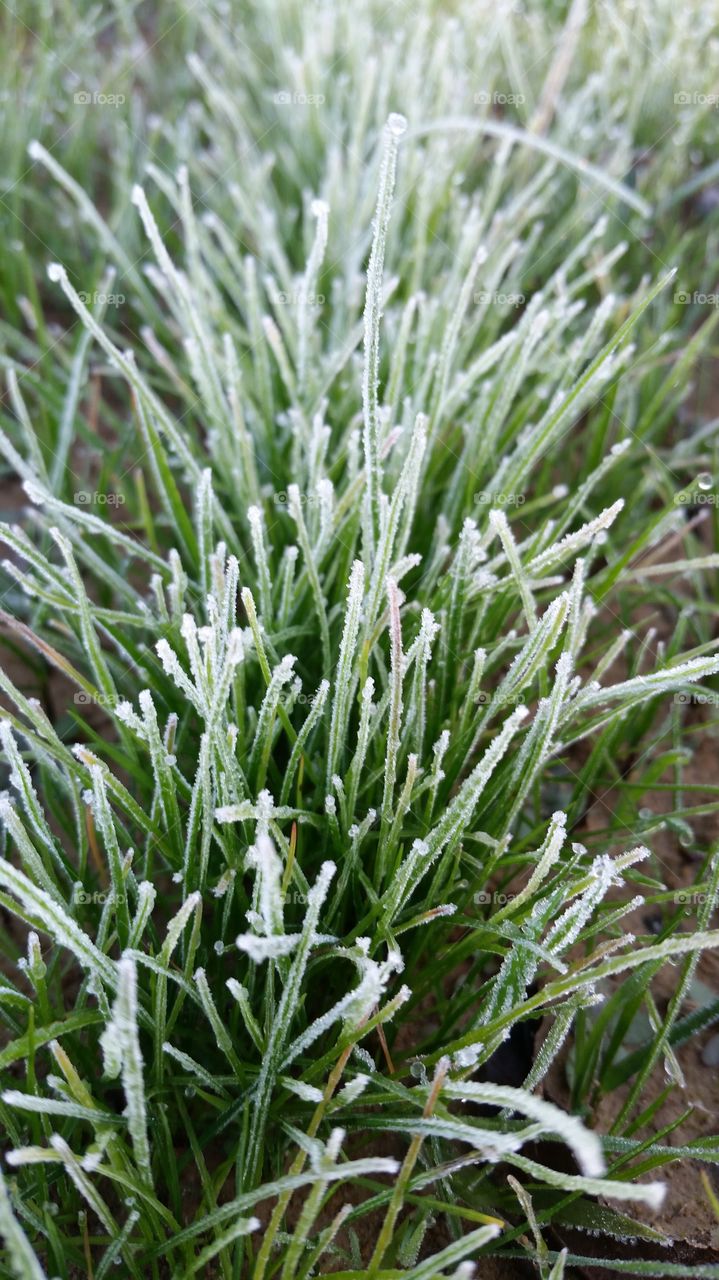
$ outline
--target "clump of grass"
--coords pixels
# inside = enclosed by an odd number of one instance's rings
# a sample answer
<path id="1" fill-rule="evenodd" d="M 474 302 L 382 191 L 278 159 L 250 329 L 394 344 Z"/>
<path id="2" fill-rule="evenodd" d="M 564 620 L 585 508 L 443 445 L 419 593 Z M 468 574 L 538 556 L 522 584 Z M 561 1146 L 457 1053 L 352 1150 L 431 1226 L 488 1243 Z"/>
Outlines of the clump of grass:
<path id="1" fill-rule="evenodd" d="M 63 678 L 65 709 L 55 716 L 4 670 L 1 902 L 6 911 L 1 1114 L 7 1133 L 0 1199 L 4 1276 L 246 1276 L 301 1280 L 318 1271 L 424 1280 L 491 1254 L 532 1261 L 543 1280 L 560 1280 L 574 1259 L 543 1238 L 573 1208 L 590 1231 L 663 1239 L 631 1217 L 631 1203 L 658 1209 L 674 1147 L 651 1138 L 648 1077 L 664 1061 L 677 1088 L 676 1046 L 719 1017 L 719 1002 L 682 1017 L 697 960 L 719 940 L 711 925 L 719 862 L 691 825 L 717 805 L 686 805 L 685 699 L 711 693 L 719 662 L 710 592 L 718 562 L 684 511 L 712 486 L 714 423 L 678 438 L 672 424 L 717 318 L 697 322 L 674 292 L 700 286 L 699 234 L 688 212 L 680 236 L 670 190 L 701 191 L 706 113 L 676 105 L 676 135 L 638 163 L 660 101 L 705 90 L 703 8 L 684 18 L 669 6 L 553 14 L 461 7 L 451 19 L 424 3 L 401 25 L 371 5 L 310 11 L 287 1 L 248 12 L 241 42 L 227 12 L 204 7 L 174 34 L 201 89 L 178 79 L 179 120 L 161 123 L 162 147 L 115 219 L 93 197 L 90 168 L 73 175 L 41 139 L 30 140 L 30 160 L 52 183 L 52 205 L 80 214 L 99 261 L 86 275 L 74 249 L 57 257 L 21 308 L 30 328 L 5 333 L 9 405 L 0 447 L 28 502 L 26 520 L 0 528 L 8 553 L 5 625 L 17 647 Z M 689 930 L 651 847 L 660 825 L 699 846 L 698 917 Z M 538 1016 L 549 1030 L 521 1085 L 491 1079 L 499 1049 Z M 570 1038 L 573 1115 L 542 1097 L 541 1082 Z M 147 33 L 119 6 L 116 95 L 132 85 L 126 45 Z M 596 1094 L 630 1084 L 612 1135 L 591 1126 Z M 650 984 L 664 963 L 677 964 L 677 994 L 660 1018 Z M 646 1007 L 653 1034 L 640 1055 L 623 1053 L 627 1023 Z M 606 829 L 586 826 L 587 807 L 611 786 L 618 797 Z M 668 772 L 672 808 L 659 821 L 640 801 Z M 644 902 L 661 913 L 658 935 L 626 932 Z M 665 635 L 639 622 L 639 608 L 674 611 Z M 70 330 L 51 354 L 43 304 Z M 627 1274 L 673 1275 L 672 1264 L 632 1259 Z M 121 112 L 103 125 L 118 150 L 132 128 Z M 713 1140 L 680 1149 L 683 1157 L 715 1161 Z M 486 40 L 480 81 L 465 55 L 480 37 Z M 683 575 L 683 593 L 672 598 L 661 584 L 669 571 Z M 662 50 L 662 74 L 646 56 L 646 32 Z M 136 124 L 151 145 L 140 93 Z M 103 142 L 87 124 L 91 155 Z"/>

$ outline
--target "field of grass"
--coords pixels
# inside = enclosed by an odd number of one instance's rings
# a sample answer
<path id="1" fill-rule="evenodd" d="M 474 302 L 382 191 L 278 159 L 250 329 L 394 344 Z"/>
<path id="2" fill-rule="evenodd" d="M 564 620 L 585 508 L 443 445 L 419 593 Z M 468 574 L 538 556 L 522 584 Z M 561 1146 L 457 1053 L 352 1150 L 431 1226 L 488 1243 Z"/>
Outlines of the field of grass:
<path id="1" fill-rule="evenodd" d="M 719 901 L 718 365 L 719 264 L 719 15 L 709 0 L 391 0 L 9 1 L 0 8 L 0 366 L 0 770 L 0 1280 L 303 1280 L 330 1272 L 345 1279 L 719 1277 Z"/>

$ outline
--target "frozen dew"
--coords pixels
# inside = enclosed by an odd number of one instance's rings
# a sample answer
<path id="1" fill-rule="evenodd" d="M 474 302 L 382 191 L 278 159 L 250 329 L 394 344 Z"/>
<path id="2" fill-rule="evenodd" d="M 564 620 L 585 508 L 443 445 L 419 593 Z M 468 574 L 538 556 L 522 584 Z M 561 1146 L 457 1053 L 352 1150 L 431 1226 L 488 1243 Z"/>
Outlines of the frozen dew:
<path id="1" fill-rule="evenodd" d="M 394 138 L 398 138 L 402 137 L 408 129 L 408 122 L 405 116 L 399 113 L 391 113 L 387 120 L 387 128 Z"/>

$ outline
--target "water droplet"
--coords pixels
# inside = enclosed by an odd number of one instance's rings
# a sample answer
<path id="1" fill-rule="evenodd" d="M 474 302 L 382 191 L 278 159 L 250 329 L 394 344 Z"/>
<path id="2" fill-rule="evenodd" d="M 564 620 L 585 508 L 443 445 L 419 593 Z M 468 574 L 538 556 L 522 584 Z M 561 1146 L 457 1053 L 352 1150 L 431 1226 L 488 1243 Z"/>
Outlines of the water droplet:
<path id="1" fill-rule="evenodd" d="M 638 814 L 639 818 L 643 821 L 649 821 L 655 816 L 654 812 L 651 808 L 647 807 L 643 807 L 639 809 Z"/>
<path id="2" fill-rule="evenodd" d="M 709 1041 L 704 1048 L 701 1055 L 703 1063 L 710 1067 L 715 1067 L 719 1066 L 719 1035 L 714 1035 Z"/>
<path id="3" fill-rule="evenodd" d="M 702 472 L 697 477 L 697 485 L 700 490 L 707 491 L 713 487 L 713 476 L 708 472 Z"/>

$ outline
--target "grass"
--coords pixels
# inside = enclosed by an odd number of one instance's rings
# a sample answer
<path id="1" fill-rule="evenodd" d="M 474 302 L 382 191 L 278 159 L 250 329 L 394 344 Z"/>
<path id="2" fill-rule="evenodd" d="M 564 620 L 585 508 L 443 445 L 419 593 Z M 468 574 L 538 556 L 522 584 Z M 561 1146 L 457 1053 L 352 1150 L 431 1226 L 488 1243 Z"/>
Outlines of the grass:
<path id="1" fill-rule="evenodd" d="M 0 413 L 7 494 L 22 488 L 22 521 L 4 521 L 2 748 L 7 773 L 0 866 L 3 1170 L 0 1179 L 1 1276 L 277 1279 L 466 1275 L 487 1256 L 528 1263 L 542 1280 L 569 1280 L 588 1259 L 555 1246 L 570 1222 L 585 1229 L 592 1265 L 630 1276 L 719 1276 L 719 1265 L 662 1259 L 664 1168 L 679 1159 L 718 1163 L 719 1135 L 681 1143 L 678 1122 L 658 1127 L 657 1067 L 669 1092 L 682 1096 L 682 1045 L 719 1020 L 719 996 L 691 1004 L 700 956 L 717 945 L 717 788 L 691 770 L 716 741 L 716 424 L 709 391 L 718 311 L 711 301 L 717 232 L 709 5 L 414 5 L 131 5 L 36 5 L 3 9 L 3 83 L 24 105 L 5 122 L 0 352 L 8 387 Z M 568 1106 L 549 1101 L 542 1086 L 568 1047 Z M 692 851 L 695 882 L 678 884 L 665 842 Z M 547 1035 L 525 1063 L 519 1047 L 541 1017 Z M 599 1100 L 617 1097 L 609 1133 L 594 1125 Z M 676 966 L 668 1003 L 653 984 L 665 964 Z M 640 1018 L 648 1030 L 640 1051 L 627 1034 Z M 628 1237 L 640 1241 L 618 1262 L 611 1250 Z"/>

